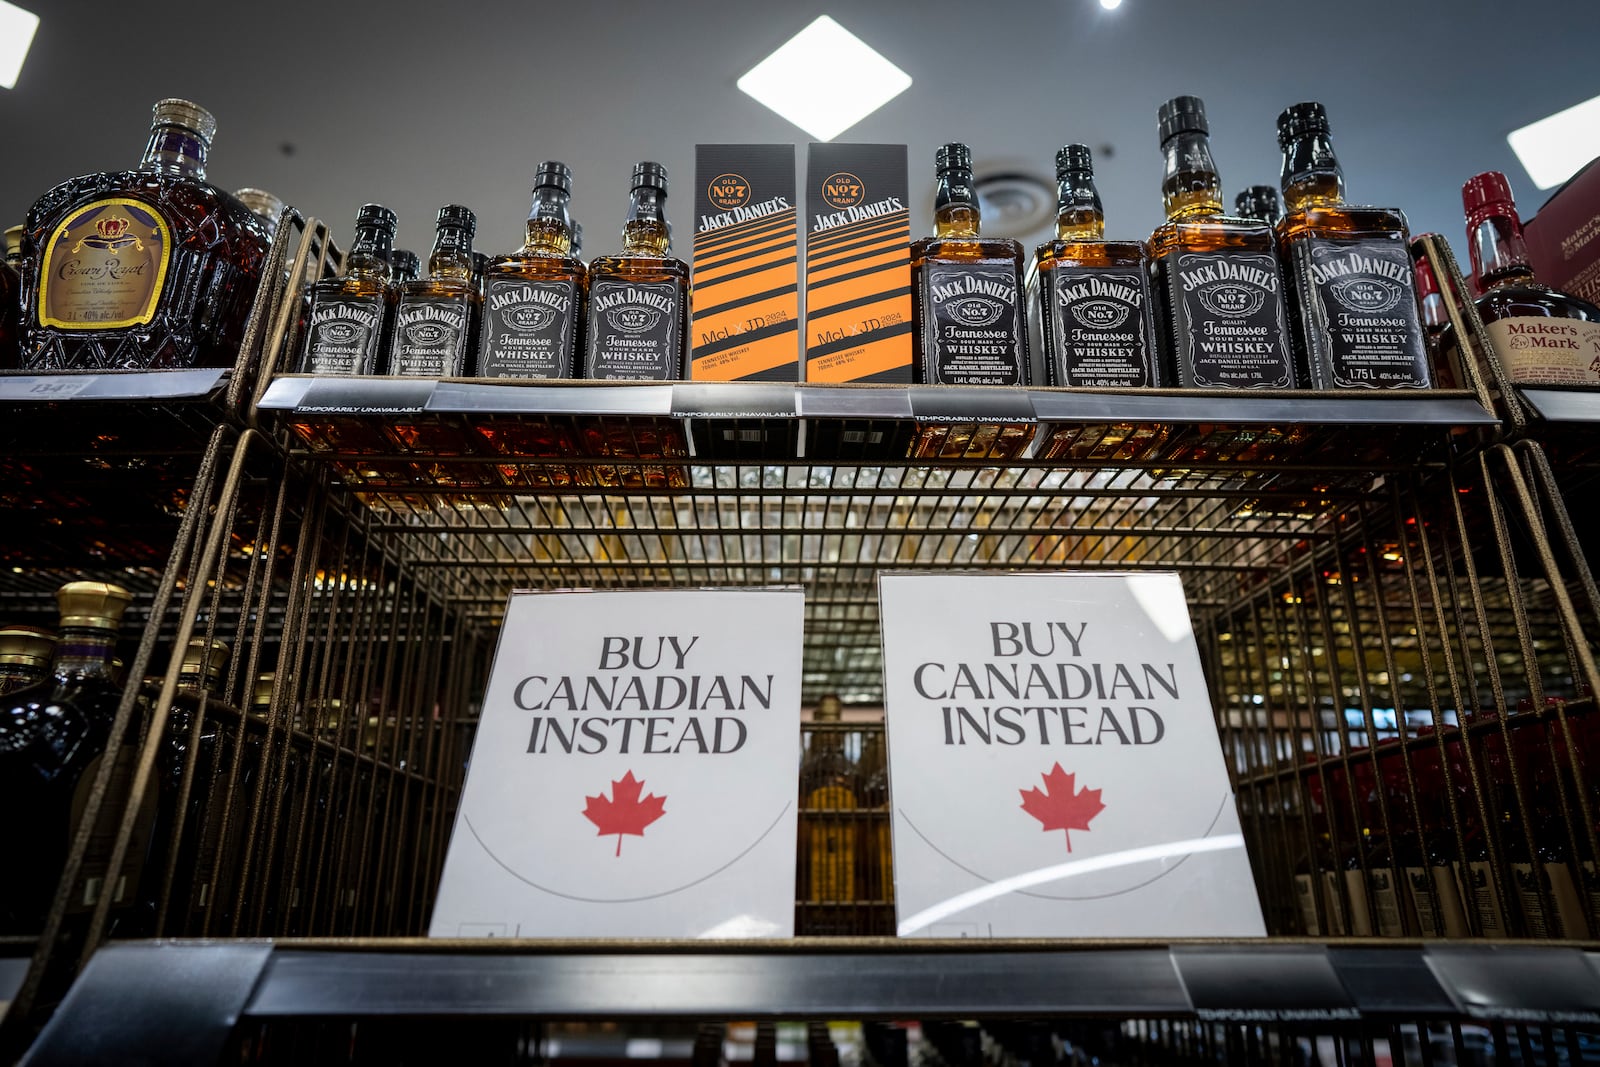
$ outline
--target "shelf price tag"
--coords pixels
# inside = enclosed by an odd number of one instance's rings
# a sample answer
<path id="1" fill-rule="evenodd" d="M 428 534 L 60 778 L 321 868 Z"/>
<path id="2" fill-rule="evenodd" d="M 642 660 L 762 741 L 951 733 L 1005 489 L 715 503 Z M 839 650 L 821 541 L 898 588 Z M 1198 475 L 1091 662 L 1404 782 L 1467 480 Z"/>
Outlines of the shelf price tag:
<path id="1" fill-rule="evenodd" d="M 896 909 L 901 937 L 1142 937 L 1263 936 L 1265 929 L 1182 587 L 1175 573 L 885 575 L 880 580 Z"/>
<path id="2" fill-rule="evenodd" d="M 803 594 L 788 590 L 649 590 L 622 592 L 515 592 L 504 618 L 431 925 L 433 937 L 542 937 L 723 938 L 788 937 L 793 933 Z"/>

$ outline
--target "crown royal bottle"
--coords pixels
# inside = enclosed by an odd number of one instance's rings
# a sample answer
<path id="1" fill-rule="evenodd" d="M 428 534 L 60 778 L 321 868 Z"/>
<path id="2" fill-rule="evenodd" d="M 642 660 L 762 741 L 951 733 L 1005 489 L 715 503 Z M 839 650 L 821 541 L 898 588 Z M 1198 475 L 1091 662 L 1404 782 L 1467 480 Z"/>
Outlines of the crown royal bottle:
<path id="1" fill-rule="evenodd" d="M 32 267 L 23 280 L 23 366 L 30 370 L 179 368 L 193 366 L 230 366 L 235 362 L 270 242 L 261 220 L 233 196 L 205 182 L 206 158 L 217 125 L 211 114 L 189 101 L 170 99 L 155 104 L 150 139 L 137 169 L 77 177 L 50 190 L 33 205 L 25 219 L 25 254 Z"/>

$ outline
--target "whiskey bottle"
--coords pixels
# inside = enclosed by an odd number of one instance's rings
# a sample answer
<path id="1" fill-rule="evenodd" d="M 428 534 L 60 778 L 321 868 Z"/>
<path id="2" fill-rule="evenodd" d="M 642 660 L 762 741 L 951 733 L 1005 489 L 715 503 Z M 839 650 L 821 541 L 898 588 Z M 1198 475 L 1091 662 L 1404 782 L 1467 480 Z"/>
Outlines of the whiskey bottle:
<path id="1" fill-rule="evenodd" d="M 24 251 L 23 247 L 25 228 L 20 225 L 4 229 L 3 243 L 4 261 L 6 266 L 17 272 L 19 280 L 24 267 Z"/>
<path id="2" fill-rule="evenodd" d="M 398 375 L 439 378 L 462 376 L 468 364 L 469 347 L 481 303 L 474 275 L 472 241 L 475 230 L 475 215 L 461 205 L 447 205 L 438 212 L 435 243 L 429 262 L 429 277 L 400 285 L 388 373 Z"/>
<path id="3" fill-rule="evenodd" d="M 379 204 L 363 205 L 358 215 L 355 240 L 345 260 L 345 276 L 317 282 L 312 286 L 301 369 L 305 373 L 336 375 L 368 375 L 380 373 L 383 348 L 387 334 L 390 255 L 397 219 L 393 212 Z"/>
<path id="4" fill-rule="evenodd" d="M 1027 386 L 1029 374 L 1022 246 L 1011 238 L 982 238 L 979 204 L 973 181 L 970 148 L 953 142 L 936 151 L 935 235 L 914 241 L 910 248 L 914 308 L 914 380 L 921 384 Z"/>
<path id="5" fill-rule="evenodd" d="M 1520 221 L 1507 179 L 1499 172 L 1484 172 L 1467 181 L 1462 188 L 1474 287 L 1480 295 L 1476 303 L 1502 368 L 1513 383 L 1531 385 L 1600 385 L 1600 307 L 1538 283 L 1528 260 Z"/>
<path id="6" fill-rule="evenodd" d="M 1090 148 L 1071 143 L 1057 153 L 1058 210 L 1055 241 L 1040 245 L 1035 252 L 1047 385 L 1058 386 L 1146 387 L 1160 385 L 1154 352 L 1146 252 L 1142 241 L 1105 242 L 1102 205 L 1094 182 Z"/>
<path id="7" fill-rule="evenodd" d="M 1346 205 L 1342 171 L 1332 150 L 1327 117 L 1321 103 L 1299 103 L 1283 111 L 1277 119 L 1278 141 L 1283 153 L 1281 182 L 1288 213 L 1276 223 L 1280 252 L 1290 276 L 1289 301 L 1298 354 L 1311 388 L 1425 388 L 1431 385 L 1408 245 L 1409 235 L 1405 216 L 1397 209 Z"/>
<path id="8" fill-rule="evenodd" d="M 23 281 L 25 367 L 35 370 L 231 366 L 237 355 L 270 242 L 262 223 L 237 199 L 205 182 L 206 157 L 217 125 L 211 114 L 187 100 L 163 100 L 155 105 L 150 139 L 137 170 L 86 175 L 59 185 L 37 200 L 25 218 L 26 242 L 34 264 Z"/>
<path id="9" fill-rule="evenodd" d="M 1238 193 L 1235 198 L 1235 212 L 1238 217 L 1275 225 L 1282 213 L 1277 188 L 1270 185 L 1253 185 Z"/>
<path id="10" fill-rule="evenodd" d="M 688 334 L 689 265 L 671 256 L 670 235 L 663 209 L 668 189 L 666 169 L 656 162 L 640 162 L 633 170 L 629 213 L 623 229 L 623 248 L 617 255 L 596 258 L 589 267 L 589 304 L 584 378 L 611 380 L 677 380 L 683 378 L 685 338 Z"/>
<path id="11" fill-rule="evenodd" d="M 43 628 L 18 624 L 0 627 L 0 696 L 43 681 L 49 674 L 56 637 L 54 633 Z"/>
<path id="12" fill-rule="evenodd" d="M 418 280 L 421 275 L 421 266 L 419 258 L 414 252 L 402 249 L 393 249 L 390 253 L 390 284 L 396 286 L 406 282 Z"/>
<path id="13" fill-rule="evenodd" d="M 568 207 L 572 174 L 565 164 L 551 160 L 540 164 L 536 174 L 524 245 L 519 251 L 491 259 L 485 271 L 485 306 L 477 376 L 489 378 L 565 379 L 576 376 L 576 326 L 581 319 L 586 270 L 571 250 L 572 236 Z"/>
<path id="14" fill-rule="evenodd" d="M 1264 223 L 1222 215 L 1221 182 L 1210 149 L 1203 101 L 1186 95 L 1168 101 L 1159 109 L 1159 131 L 1165 159 L 1162 192 L 1168 221 L 1156 229 L 1149 244 L 1168 380 L 1185 388 L 1292 388 L 1295 378 L 1284 308 L 1283 289 L 1272 229 Z"/>
<path id="15" fill-rule="evenodd" d="M 860 859 L 857 865 L 862 882 L 862 899 L 877 902 L 888 902 L 894 900 L 891 839 L 892 833 L 888 789 L 888 772 L 883 733 L 876 731 L 865 733 L 859 765 L 860 794 L 859 801 L 865 815 L 860 843 Z"/>
<path id="16" fill-rule="evenodd" d="M 123 692 L 112 674 L 111 661 L 121 617 L 132 597 L 124 588 L 99 582 L 72 582 L 57 591 L 61 615 L 50 678 L 8 694 L 0 705 L 0 802 L 6 811 L 27 813 L 27 817 L 8 820 L 0 836 L 5 855 L 28 858 L 0 880 L 0 927 L 7 933 L 37 933 L 44 922 L 105 751 L 112 722 Z M 111 854 L 131 784 L 137 752 L 138 725 L 134 722 L 115 757 L 115 767 L 76 880 L 68 891 L 67 914 L 81 916 L 93 909 L 106 885 Z M 113 916 L 133 910 L 155 806 L 141 803 L 139 819 L 113 893 Z"/>
<path id="17" fill-rule="evenodd" d="M 808 932 L 816 934 L 840 934 L 850 932 L 851 919 L 847 906 L 856 900 L 857 809 L 856 772 L 845 752 L 841 702 L 836 695 L 822 696 L 814 712 L 810 743 L 800 768 L 801 899 L 811 904 L 835 905 L 809 912 Z"/>
<path id="18" fill-rule="evenodd" d="M 234 194 L 235 198 L 249 209 L 260 221 L 269 239 L 275 236 L 279 222 L 287 205 L 281 198 L 265 190 L 247 187 L 237 190 Z"/>

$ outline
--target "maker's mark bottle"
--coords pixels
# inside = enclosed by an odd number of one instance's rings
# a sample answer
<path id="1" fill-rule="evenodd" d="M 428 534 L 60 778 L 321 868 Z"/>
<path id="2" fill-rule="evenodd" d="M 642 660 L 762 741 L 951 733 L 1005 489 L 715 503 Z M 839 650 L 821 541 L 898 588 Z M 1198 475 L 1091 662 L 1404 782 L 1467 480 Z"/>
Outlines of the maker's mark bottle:
<path id="1" fill-rule="evenodd" d="M 211 114 L 189 101 L 168 99 L 155 104 L 150 140 L 136 170 L 85 175 L 61 184 L 42 196 L 26 215 L 24 255 L 32 267 L 23 280 L 23 368 L 33 370 L 136 369 L 229 366 L 235 361 L 270 243 L 264 225 L 242 202 L 205 181 L 206 158 L 217 125 Z"/>

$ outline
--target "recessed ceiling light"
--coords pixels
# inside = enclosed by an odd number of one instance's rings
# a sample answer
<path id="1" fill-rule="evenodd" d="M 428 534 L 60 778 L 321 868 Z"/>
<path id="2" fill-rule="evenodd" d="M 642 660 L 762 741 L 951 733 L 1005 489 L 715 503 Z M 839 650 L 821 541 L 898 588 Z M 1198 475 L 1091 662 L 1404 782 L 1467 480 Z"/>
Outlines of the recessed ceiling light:
<path id="1" fill-rule="evenodd" d="M 1547 189 L 1559 185 L 1600 154 L 1600 95 L 1511 132 L 1506 139 L 1538 188 Z"/>
<path id="2" fill-rule="evenodd" d="M 9 89 L 14 87 L 40 21 L 39 16 L 4 0 L 0 0 L 0 84 Z"/>
<path id="3" fill-rule="evenodd" d="M 736 81 L 739 89 L 822 142 L 831 140 L 910 87 L 912 78 L 826 14 L 822 15 Z"/>
<path id="4" fill-rule="evenodd" d="M 1101 7 L 1108 11 L 1115 10 L 1121 6 L 1123 0 L 1099 0 Z"/>

